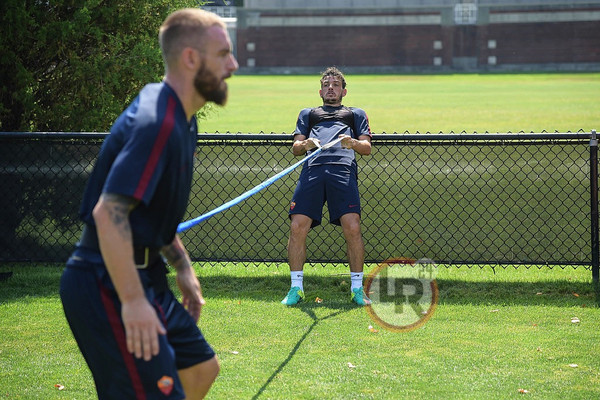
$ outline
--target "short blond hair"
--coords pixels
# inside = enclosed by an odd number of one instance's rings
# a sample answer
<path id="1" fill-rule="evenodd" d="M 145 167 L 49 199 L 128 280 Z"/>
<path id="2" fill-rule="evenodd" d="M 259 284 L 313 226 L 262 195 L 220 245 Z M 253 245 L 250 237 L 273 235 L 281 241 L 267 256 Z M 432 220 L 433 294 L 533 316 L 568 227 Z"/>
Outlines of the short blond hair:
<path id="1" fill-rule="evenodd" d="M 205 44 L 204 38 L 206 30 L 211 27 L 217 25 L 226 29 L 226 25 L 220 17 L 213 13 L 196 8 L 186 8 L 174 12 L 167 17 L 159 29 L 159 43 L 164 61 L 166 67 L 175 59 L 176 59 L 184 48 L 191 47 L 201 50 Z"/>

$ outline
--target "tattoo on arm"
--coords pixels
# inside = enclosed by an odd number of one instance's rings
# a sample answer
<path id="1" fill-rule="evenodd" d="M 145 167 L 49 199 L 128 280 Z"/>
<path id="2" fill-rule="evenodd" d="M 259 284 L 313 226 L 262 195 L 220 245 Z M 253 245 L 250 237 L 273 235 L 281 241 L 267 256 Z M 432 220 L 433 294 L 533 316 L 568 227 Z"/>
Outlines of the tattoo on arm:
<path id="1" fill-rule="evenodd" d="M 176 235 L 174 240 L 168 245 L 164 246 L 161 250 L 163 255 L 167 260 L 170 265 L 178 271 L 191 267 L 191 261 L 185 248 L 179 237 Z"/>
<path id="2" fill-rule="evenodd" d="M 167 259 L 171 265 L 176 266 L 181 259 L 183 258 L 184 252 L 183 250 L 177 241 L 173 241 L 170 245 L 164 246 L 162 249 L 163 254 Z"/>
<path id="3" fill-rule="evenodd" d="M 131 228 L 129 222 L 129 214 L 137 205 L 140 202 L 130 197 L 109 193 L 107 194 L 103 194 L 104 200 L 106 202 L 110 217 L 111 222 L 117 227 L 122 238 L 131 240 Z"/>

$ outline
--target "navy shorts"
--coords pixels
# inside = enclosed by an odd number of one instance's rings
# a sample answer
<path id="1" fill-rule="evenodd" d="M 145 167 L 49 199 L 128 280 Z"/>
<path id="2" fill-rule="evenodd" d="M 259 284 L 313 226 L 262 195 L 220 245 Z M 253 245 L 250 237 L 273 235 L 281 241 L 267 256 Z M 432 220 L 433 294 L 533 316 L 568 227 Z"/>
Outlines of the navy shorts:
<path id="1" fill-rule="evenodd" d="M 360 200 L 357 179 L 357 169 L 355 165 L 349 166 L 333 164 L 329 165 L 317 165 L 302 169 L 289 209 L 289 215 L 302 214 L 310 217 L 313 221 L 311 227 L 320 225 L 323 212 L 323 206 L 327 201 L 330 222 L 336 225 L 341 225 L 340 218 L 346 213 L 361 213 Z"/>
<path id="2" fill-rule="evenodd" d="M 121 318 L 120 302 L 104 265 L 75 260 L 71 257 L 61 278 L 60 294 L 65 314 L 76 341 L 92 373 L 99 399 L 184 399 L 185 397 L 177 370 L 186 368 L 208 360 L 214 357 L 215 353 L 205 339 L 193 319 L 168 289 L 157 294 L 151 287 L 147 287 L 144 272 L 140 273 L 147 297 L 156 310 L 158 316 L 168 331 L 168 335 L 159 335 L 160 352 L 149 361 L 137 358 L 127 350 L 125 332 Z"/>

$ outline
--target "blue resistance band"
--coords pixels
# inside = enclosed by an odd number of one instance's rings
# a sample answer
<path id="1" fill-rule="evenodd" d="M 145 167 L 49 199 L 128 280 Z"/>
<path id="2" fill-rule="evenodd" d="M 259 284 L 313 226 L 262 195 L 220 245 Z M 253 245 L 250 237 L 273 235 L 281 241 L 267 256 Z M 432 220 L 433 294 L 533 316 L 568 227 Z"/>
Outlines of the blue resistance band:
<path id="1" fill-rule="evenodd" d="M 309 159 L 315 156 L 324 150 L 331 147 L 343 139 L 339 138 L 327 143 L 324 147 L 319 147 L 314 151 L 296 163 L 268 179 L 251 189 L 237 197 L 206 213 L 200 216 L 185 222 L 180 223 L 177 229 L 177 233 L 180 233 L 231 207 L 239 203 L 257 193 L 268 186 L 272 184 L 284 176 L 290 173 L 300 165 Z"/>

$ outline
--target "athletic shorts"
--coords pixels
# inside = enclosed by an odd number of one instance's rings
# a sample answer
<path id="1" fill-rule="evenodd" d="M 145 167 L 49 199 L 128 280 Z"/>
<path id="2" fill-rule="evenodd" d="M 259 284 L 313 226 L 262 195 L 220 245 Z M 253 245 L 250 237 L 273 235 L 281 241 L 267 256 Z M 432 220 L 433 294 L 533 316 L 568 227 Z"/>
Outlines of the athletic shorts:
<path id="1" fill-rule="evenodd" d="M 333 165 L 320 165 L 303 168 L 289 208 L 289 215 L 302 214 L 310 217 L 313 221 L 311 227 L 320 226 L 323 212 L 323 206 L 327 201 L 330 222 L 336 225 L 341 225 L 340 218 L 346 213 L 361 213 L 360 200 L 357 179 L 357 170 L 355 166 Z"/>
<path id="2" fill-rule="evenodd" d="M 121 318 L 120 303 L 106 269 L 102 264 L 94 264 L 71 257 L 61 278 L 60 294 L 65 314 L 76 341 L 92 373 L 99 399 L 184 399 L 185 397 L 177 371 L 211 359 L 215 356 L 214 351 L 206 341 L 193 319 L 168 289 L 157 294 L 148 284 L 145 274 L 140 272 L 147 297 L 169 334 L 159 336 L 160 353 L 149 361 L 137 358 L 127 350 L 125 332 Z"/>

